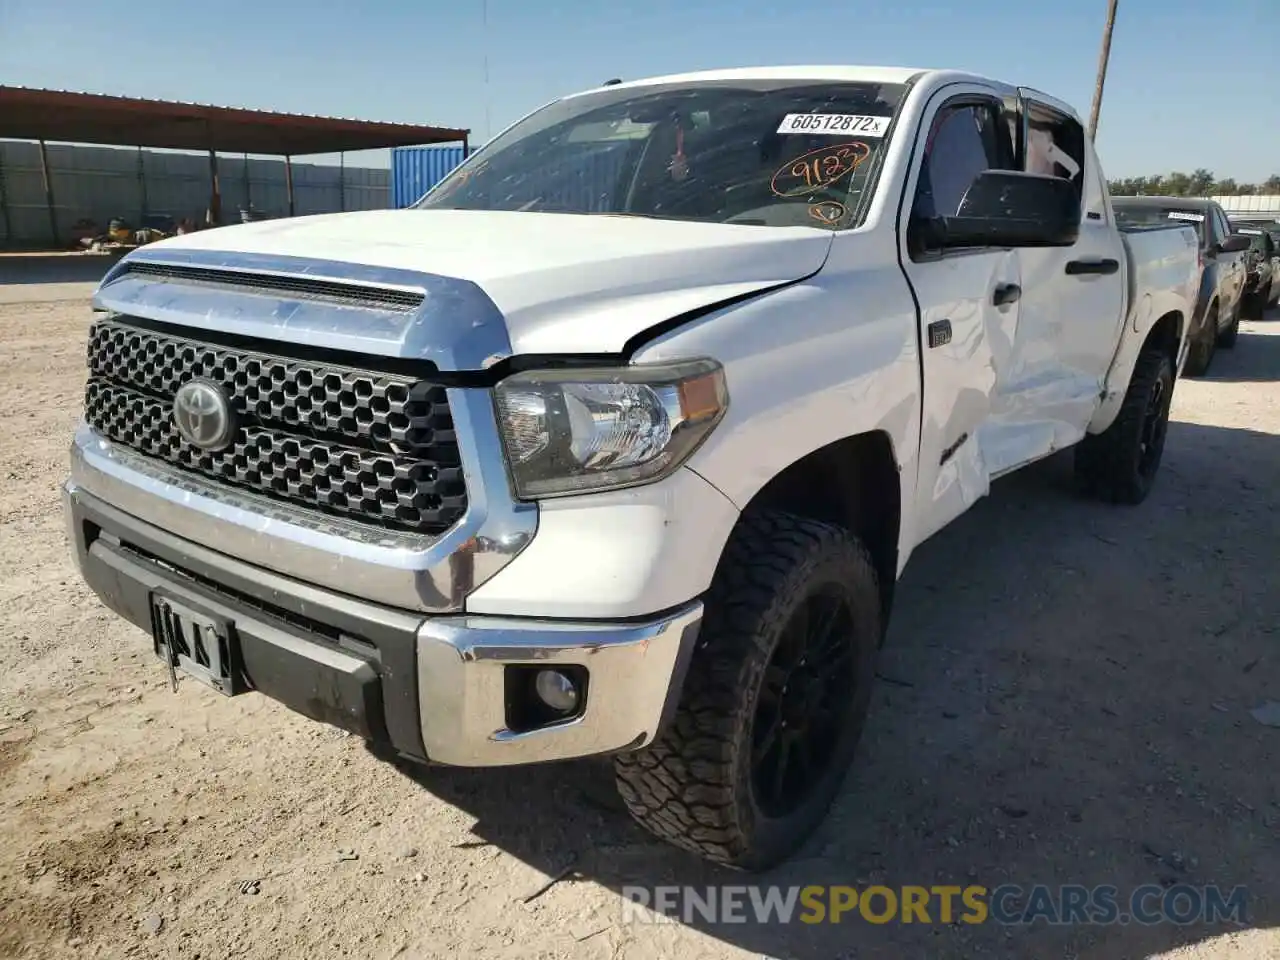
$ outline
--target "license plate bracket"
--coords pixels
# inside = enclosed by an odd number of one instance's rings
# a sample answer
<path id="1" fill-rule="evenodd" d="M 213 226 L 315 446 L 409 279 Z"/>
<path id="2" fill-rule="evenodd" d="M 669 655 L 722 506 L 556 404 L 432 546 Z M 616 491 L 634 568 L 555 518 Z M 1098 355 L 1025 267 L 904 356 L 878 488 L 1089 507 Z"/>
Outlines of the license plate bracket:
<path id="1" fill-rule="evenodd" d="M 149 597 L 154 651 L 168 667 L 172 688 L 177 689 L 177 669 L 226 696 L 232 696 L 244 691 L 245 687 L 237 636 L 232 621 L 162 593 L 154 593 Z"/>

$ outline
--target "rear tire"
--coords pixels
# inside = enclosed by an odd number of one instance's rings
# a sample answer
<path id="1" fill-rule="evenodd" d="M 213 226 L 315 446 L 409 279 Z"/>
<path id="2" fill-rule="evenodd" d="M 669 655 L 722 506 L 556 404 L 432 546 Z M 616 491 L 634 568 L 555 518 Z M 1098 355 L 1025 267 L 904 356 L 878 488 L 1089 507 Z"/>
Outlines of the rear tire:
<path id="1" fill-rule="evenodd" d="M 650 747 L 615 757 L 616 785 L 632 817 L 653 835 L 715 862 L 749 871 L 766 869 L 796 851 L 823 820 L 851 762 L 868 711 L 881 632 L 880 594 L 874 565 L 862 543 L 841 528 L 777 511 L 743 516 L 730 539 L 705 601 L 706 612 L 675 718 Z"/>
<path id="2" fill-rule="evenodd" d="M 1240 315 L 1242 319 L 1253 321 L 1261 320 L 1265 309 L 1266 299 L 1269 295 L 1269 289 L 1255 291 L 1247 296 L 1242 298 Z"/>
<path id="3" fill-rule="evenodd" d="M 1217 345 L 1229 350 L 1235 346 L 1237 339 L 1244 305 L 1243 301 L 1236 306 L 1231 323 L 1217 336 Z"/>
<path id="4" fill-rule="evenodd" d="M 1081 490 L 1088 495 L 1112 503 L 1139 504 L 1150 492 L 1162 458 L 1174 385 L 1173 365 L 1167 353 L 1156 344 L 1147 344 L 1140 353 L 1132 378 L 1116 420 L 1101 434 L 1087 436 L 1076 448 L 1074 463 L 1076 479 Z"/>
<path id="5" fill-rule="evenodd" d="M 1216 301 L 1209 305 L 1201 328 L 1190 345 L 1182 373 L 1189 377 L 1198 377 L 1207 373 L 1216 351 L 1218 336 L 1218 324 L 1220 317 L 1220 307 Z"/>

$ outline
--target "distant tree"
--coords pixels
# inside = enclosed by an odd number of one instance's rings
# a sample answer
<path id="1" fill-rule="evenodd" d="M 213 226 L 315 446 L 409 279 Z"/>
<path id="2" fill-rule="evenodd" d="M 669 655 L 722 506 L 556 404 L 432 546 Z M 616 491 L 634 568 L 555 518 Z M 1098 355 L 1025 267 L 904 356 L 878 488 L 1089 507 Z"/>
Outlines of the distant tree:
<path id="1" fill-rule="evenodd" d="M 1207 195 L 1211 190 L 1215 179 L 1212 172 L 1204 168 L 1197 168 L 1189 178 L 1188 189 L 1188 195 L 1201 196 Z"/>
<path id="2" fill-rule="evenodd" d="M 1197 191 L 1193 187 L 1193 178 L 1179 171 L 1175 171 L 1166 178 L 1164 184 L 1164 190 L 1167 195 L 1176 196 L 1187 196 L 1196 195 Z"/>
<path id="3" fill-rule="evenodd" d="M 1191 197 L 1224 195 L 1280 194 L 1280 174 L 1273 175 L 1261 184 L 1237 183 L 1232 177 L 1218 180 L 1210 169 L 1198 168 L 1190 174 L 1176 171 L 1170 173 L 1113 180 L 1109 182 L 1110 192 L 1115 195 L 1187 196 Z"/>

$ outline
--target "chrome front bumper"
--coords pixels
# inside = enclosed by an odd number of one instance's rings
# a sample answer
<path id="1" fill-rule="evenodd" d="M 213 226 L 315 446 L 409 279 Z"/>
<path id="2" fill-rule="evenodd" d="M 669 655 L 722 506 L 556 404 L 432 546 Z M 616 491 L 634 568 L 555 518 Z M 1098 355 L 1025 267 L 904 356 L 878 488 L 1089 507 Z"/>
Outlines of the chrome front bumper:
<path id="1" fill-rule="evenodd" d="M 674 711 L 702 615 L 700 600 L 681 609 L 640 623 L 575 623 L 475 617 L 440 618 L 426 621 L 418 631 L 417 658 L 419 694 L 422 700 L 422 733 L 427 755 L 441 762 L 461 766 L 491 766 L 588 756 L 641 747 L 651 742 Z M 510 665 L 581 665 L 588 675 L 587 710 L 577 719 L 516 734 L 505 723 L 505 671 Z"/>
<path id="2" fill-rule="evenodd" d="M 64 487 L 64 505 L 75 558 L 84 578 L 108 606 L 141 628 L 150 630 L 151 596 L 156 592 L 198 605 L 233 624 L 243 655 L 246 684 L 313 718 L 338 725 L 414 758 L 461 766 L 495 766 L 572 758 L 638 748 L 650 743 L 674 710 L 702 617 L 700 600 L 641 622 L 563 622 L 461 615 L 431 616 L 334 592 L 237 559 L 127 514 L 71 480 Z M 577 718 L 519 732 L 511 730 L 506 680 L 508 668 L 542 665 L 576 665 L 587 672 L 585 709 Z"/>

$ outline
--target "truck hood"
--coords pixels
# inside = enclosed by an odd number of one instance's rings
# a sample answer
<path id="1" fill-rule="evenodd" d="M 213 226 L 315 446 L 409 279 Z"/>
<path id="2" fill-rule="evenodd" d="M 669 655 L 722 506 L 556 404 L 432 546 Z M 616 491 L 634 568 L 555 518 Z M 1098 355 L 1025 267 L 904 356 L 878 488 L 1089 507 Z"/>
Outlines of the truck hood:
<path id="1" fill-rule="evenodd" d="M 504 354 L 617 353 L 634 336 L 675 316 L 811 275 L 821 267 L 831 246 L 831 232 L 817 228 L 712 224 L 614 216 L 447 210 L 384 210 L 267 221 L 188 234 L 139 249 L 108 274 L 94 299 L 100 307 L 230 332 L 397 357 L 446 357 L 441 368 L 466 369 Z M 303 304 L 279 291 L 191 282 L 201 268 L 235 272 L 241 270 L 423 290 L 425 303 L 418 312 L 371 316 L 369 310 Z M 486 349 L 458 352 L 451 339 L 486 340 Z M 132 266 L 145 263 L 181 266 L 175 277 Z M 493 332 L 505 330 L 505 342 L 494 348 Z"/>

